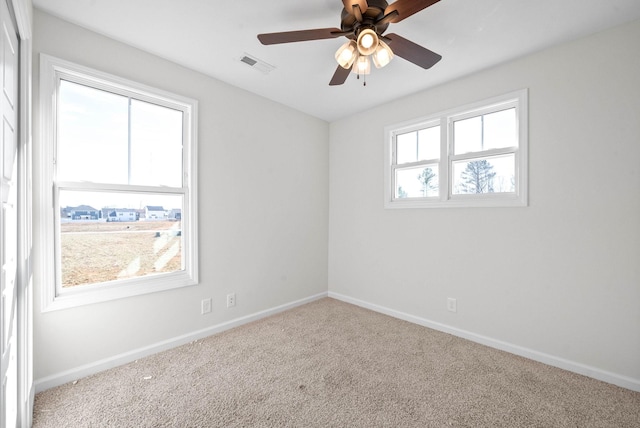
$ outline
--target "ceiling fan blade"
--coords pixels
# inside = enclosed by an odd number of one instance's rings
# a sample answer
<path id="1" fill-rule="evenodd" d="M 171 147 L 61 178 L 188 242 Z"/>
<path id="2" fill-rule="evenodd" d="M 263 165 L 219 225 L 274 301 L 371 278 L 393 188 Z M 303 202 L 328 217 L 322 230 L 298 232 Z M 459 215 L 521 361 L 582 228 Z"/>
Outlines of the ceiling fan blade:
<path id="1" fill-rule="evenodd" d="M 346 80 L 351 70 L 350 69 L 346 69 L 339 65 L 334 74 L 329 84 L 331 86 L 342 85 Z"/>
<path id="2" fill-rule="evenodd" d="M 404 38 L 394 33 L 383 36 L 388 40 L 389 46 L 395 55 L 399 56 L 425 69 L 429 69 L 430 68 L 442 59 L 442 56 Z"/>
<path id="3" fill-rule="evenodd" d="M 393 12 L 394 11 L 398 11 L 398 16 L 389 22 L 397 23 L 418 12 L 440 1 L 441 0 L 398 0 L 391 4 L 388 5 L 384 13 L 385 16 Z"/>
<path id="4" fill-rule="evenodd" d="M 354 7 L 353 5 L 353 14 L 355 17 L 357 21 L 361 23 L 363 20 L 362 10 L 361 10 L 359 6 L 355 5 Z"/>
<path id="5" fill-rule="evenodd" d="M 337 28 L 325 28 L 321 29 L 315 29 L 284 32 L 260 34 L 257 36 L 260 42 L 265 45 L 277 44 L 295 42 L 317 40 L 335 38 L 342 36 L 344 32 Z"/>

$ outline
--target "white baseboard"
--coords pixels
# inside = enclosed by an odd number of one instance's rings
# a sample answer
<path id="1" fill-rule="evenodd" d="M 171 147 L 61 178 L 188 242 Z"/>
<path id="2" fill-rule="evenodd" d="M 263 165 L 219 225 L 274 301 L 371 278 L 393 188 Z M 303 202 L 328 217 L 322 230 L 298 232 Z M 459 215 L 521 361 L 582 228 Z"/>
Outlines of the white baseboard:
<path id="1" fill-rule="evenodd" d="M 544 353 L 467 331 L 381 306 L 330 291 L 327 296 L 339 300 L 396 318 L 436 330 L 504 351 L 536 361 L 622 387 L 631 390 L 640 392 L 640 380 L 624 376 Z"/>
<path id="2" fill-rule="evenodd" d="M 328 296 L 328 292 L 324 292 L 306 298 L 291 302 L 269 309 L 235 319 L 200 330 L 170 339 L 128 352 L 104 359 L 59 373 L 35 380 L 34 384 L 36 393 L 112 368 L 125 364 L 150 355 L 182 345 L 264 318 Z"/>

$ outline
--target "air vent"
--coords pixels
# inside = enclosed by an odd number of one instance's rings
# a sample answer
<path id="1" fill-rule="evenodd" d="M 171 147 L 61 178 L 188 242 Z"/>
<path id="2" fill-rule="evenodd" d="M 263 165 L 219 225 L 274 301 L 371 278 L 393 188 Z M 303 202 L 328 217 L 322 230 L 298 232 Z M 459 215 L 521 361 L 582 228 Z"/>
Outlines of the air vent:
<path id="1" fill-rule="evenodd" d="M 270 73 L 275 67 L 251 55 L 244 53 L 244 55 L 240 58 L 240 62 L 244 63 L 256 70 L 266 74 Z"/>
<path id="2" fill-rule="evenodd" d="M 257 62 L 257 61 L 247 56 L 243 56 L 241 60 L 243 62 L 251 66 L 253 66 L 258 63 Z"/>

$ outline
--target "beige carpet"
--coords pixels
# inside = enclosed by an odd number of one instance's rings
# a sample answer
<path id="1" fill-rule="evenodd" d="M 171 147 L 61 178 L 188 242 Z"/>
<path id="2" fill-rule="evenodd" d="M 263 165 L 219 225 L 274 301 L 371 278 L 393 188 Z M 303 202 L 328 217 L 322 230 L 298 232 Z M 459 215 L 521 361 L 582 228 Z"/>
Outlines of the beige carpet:
<path id="1" fill-rule="evenodd" d="M 331 299 L 327 298 L 151 357 L 37 394 L 35 404 L 34 427 L 410 427 L 640 427 L 640 393 L 620 388 Z"/>

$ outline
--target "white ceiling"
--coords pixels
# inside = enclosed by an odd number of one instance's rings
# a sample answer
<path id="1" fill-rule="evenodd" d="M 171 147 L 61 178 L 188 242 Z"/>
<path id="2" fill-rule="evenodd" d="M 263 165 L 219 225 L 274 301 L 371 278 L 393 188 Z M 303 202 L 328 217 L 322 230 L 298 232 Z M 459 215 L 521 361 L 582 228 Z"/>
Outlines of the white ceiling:
<path id="1" fill-rule="evenodd" d="M 387 32 L 393 32 L 442 55 L 443 59 L 431 69 L 425 70 L 397 57 L 384 69 L 373 69 L 365 86 L 351 74 L 344 85 L 329 87 L 329 82 L 337 66 L 333 55 L 346 39 L 342 38 L 266 46 L 260 44 L 255 35 L 262 33 L 332 27 L 340 27 L 341 0 L 241 0 L 227 1 L 203 0 L 33 0 L 34 6 L 51 14 L 223 81 L 328 121 L 334 120 L 550 46 L 640 18 L 640 0 L 444 0 L 396 24 L 391 24 Z M 270 74 L 264 74 L 239 61 L 246 53 L 276 67 Z"/>

